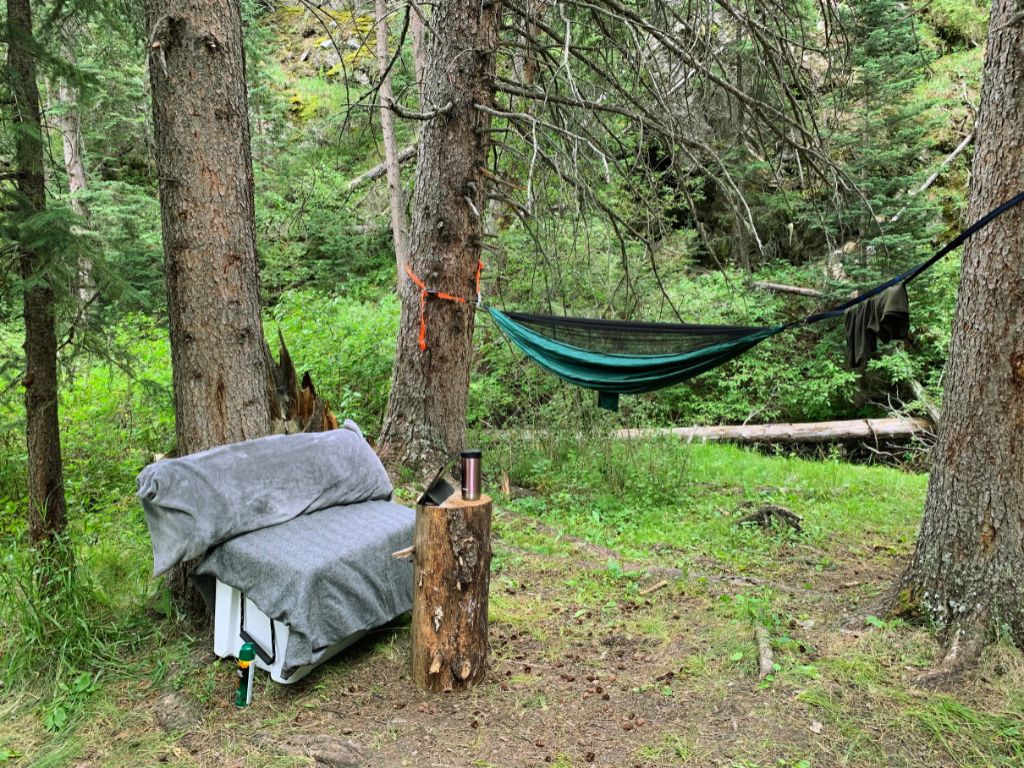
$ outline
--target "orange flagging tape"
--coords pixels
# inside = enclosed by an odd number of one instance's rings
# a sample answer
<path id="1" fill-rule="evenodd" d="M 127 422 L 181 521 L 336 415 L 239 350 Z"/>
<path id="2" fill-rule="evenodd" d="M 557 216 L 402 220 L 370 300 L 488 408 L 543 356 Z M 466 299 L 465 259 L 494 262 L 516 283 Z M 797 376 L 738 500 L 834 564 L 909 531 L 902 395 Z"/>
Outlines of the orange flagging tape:
<path id="1" fill-rule="evenodd" d="M 465 304 L 467 299 L 438 291 L 430 291 L 425 284 L 406 263 L 405 268 L 409 277 L 420 290 L 420 321 L 418 345 L 421 350 L 427 350 L 425 312 L 427 298 L 431 296 L 441 299 Z M 478 270 L 477 275 L 479 295 L 479 272 L 482 267 L 482 262 L 478 262 Z"/>

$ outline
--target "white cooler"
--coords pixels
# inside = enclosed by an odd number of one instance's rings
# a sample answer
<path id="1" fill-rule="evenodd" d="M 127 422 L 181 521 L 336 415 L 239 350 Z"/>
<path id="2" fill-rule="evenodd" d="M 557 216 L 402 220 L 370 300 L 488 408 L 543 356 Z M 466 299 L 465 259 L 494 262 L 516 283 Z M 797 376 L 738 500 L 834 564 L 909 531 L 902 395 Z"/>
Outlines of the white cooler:
<path id="1" fill-rule="evenodd" d="M 299 667 L 287 678 L 281 676 L 289 637 L 289 627 L 280 621 L 272 620 L 238 590 L 218 580 L 216 582 L 214 628 L 214 651 L 220 658 L 237 657 L 243 643 L 252 642 L 256 650 L 255 666 L 269 672 L 274 681 L 284 684 L 293 683 L 303 678 L 316 666 L 367 635 L 363 630 L 347 637 L 330 647 L 317 663 Z"/>

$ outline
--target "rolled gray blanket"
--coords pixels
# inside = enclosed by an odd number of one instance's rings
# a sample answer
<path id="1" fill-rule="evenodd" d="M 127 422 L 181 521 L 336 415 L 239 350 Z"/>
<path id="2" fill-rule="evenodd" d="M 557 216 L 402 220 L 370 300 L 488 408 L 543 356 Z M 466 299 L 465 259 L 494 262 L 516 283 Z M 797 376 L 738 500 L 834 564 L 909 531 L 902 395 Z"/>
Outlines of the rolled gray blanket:
<path id="1" fill-rule="evenodd" d="M 153 547 L 154 575 L 160 575 L 180 561 L 199 557 L 216 545 L 238 535 L 282 523 L 297 516 L 340 505 L 391 498 L 393 487 L 383 466 L 355 423 L 346 419 L 343 428 L 321 433 L 271 436 L 218 447 L 180 458 L 160 461 L 145 468 L 137 478 L 137 494 L 144 509 Z"/>

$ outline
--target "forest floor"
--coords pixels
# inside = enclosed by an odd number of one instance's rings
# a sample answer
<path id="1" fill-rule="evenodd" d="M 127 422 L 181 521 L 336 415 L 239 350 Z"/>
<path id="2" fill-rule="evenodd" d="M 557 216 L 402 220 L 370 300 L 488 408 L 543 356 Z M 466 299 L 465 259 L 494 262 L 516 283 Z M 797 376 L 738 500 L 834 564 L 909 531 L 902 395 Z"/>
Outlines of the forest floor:
<path id="1" fill-rule="evenodd" d="M 497 497 L 490 607 L 491 667 L 483 684 L 465 694 L 424 695 L 408 678 L 409 634 L 407 623 L 380 631 L 291 687 L 278 686 L 259 674 L 251 708 L 233 707 L 234 665 L 214 658 L 207 632 L 183 635 L 181 624 L 162 620 L 150 651 L 99 677 L 66 728 L 46 730 L 44 704 L 21 691 L 0 706 L 0 762 L 39 766 L 348 766 L 726 766 L 738 768 L 854 766 L 1019 766 L 1024 764 L 1024 658 L 1002 643 L 990 647 L 978 669 L 946 692 L 918 688 L 913 681 L 932 662 L 936 640 L 926 627 L 871 616 L 872 604 L 898 574 L 912 545 L 923 501 L 926 477 L 882 468 L 764 456 L 719 445 L 667 451 L 651 446 L 620 449 L 630 454 L 549 456 L 530 473 L 534 486 Z M 804 533 L 741 527 L 736 519 L 763 502 L 781 505 L 804 517 Z M 759 683 L 755 625 L 769 631 L 777 667 Z M 626 458 L 635 471 L 624 479 L 613 468 Z"/>

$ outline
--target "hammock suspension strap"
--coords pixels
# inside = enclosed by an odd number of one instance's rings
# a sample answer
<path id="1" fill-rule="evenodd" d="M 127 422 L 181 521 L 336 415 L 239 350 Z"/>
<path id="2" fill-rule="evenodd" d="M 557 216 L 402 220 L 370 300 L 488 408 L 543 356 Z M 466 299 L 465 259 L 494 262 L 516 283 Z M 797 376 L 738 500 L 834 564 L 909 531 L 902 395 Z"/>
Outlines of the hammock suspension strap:
<path id="1" fill-rule="evenodd" d="M 467 304 L 467 299 L 440 291 L 430 290 L 422 279 L 406 263 L 405 270 L 410 280 L 416 285 L 420 292 L 420 316 L 418 345 L 421 351 L 427 350 L 426 333 L 426 324 L 425 311 L 428 298 L 433 298 Z M 478 307 L 481 303 L 481 273 L 484 268 L 483 262 L 478 260 L 477 268 L 475 276 L 476 302 Z"/>

